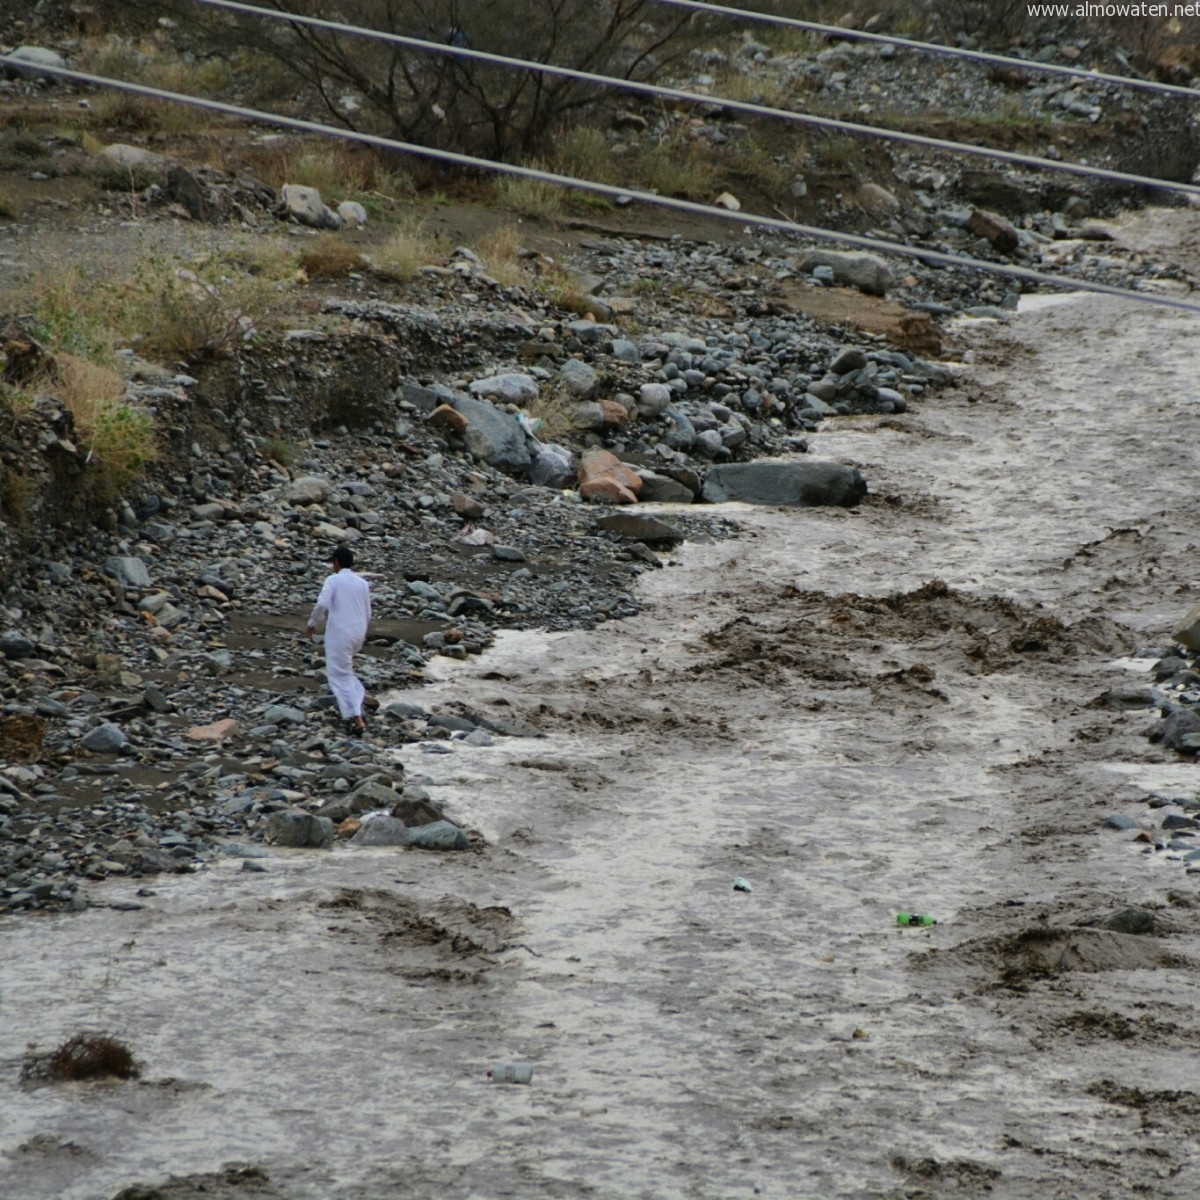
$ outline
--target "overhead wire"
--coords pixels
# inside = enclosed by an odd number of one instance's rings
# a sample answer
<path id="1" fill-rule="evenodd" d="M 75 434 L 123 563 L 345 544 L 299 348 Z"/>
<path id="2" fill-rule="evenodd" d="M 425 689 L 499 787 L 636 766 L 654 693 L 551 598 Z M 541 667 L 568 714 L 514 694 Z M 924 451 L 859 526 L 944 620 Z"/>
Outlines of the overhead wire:
<path id="1" fill-rule="evenodd" d="M 1101 167 L 986 147 L 808 113 L 617 77 L 477 50 L 470 47 L 409 36 L 325 19 L 260 7 L 235 0 L 191 0 L 197 4 L 221 10 L 357 37 L 430 53 L 512 69 L 525 70 L 647 96 L 696 104 L 718 105 L 723 109 L 818 128 L 902 143 L 943 152 L 968 155 L 1046 171 L 1106 180 L 1115 183 L 1200 197 L 1200 185 L 1162 179 Z"/>
<path id="2" fill-rule="evenodd" d="M 755 10 L 710 3 L 705 0 L 652 0 L 656 3 L 706 14 L 725 16 L 812 32 L 841 40 L 854 40 L 915 50 L 920 52 L 1020 70 L 1064 77 L 1095 83 L 1101 83 L 1200 100 L 1200 90 L 1185 86 L 1080 68 L 923 41 L 770 14 Z"/>
<path id="3" fill-rule="evenodd" d="M 1061 277 L 1014 265 L 961 256 L 755 214 L 744 213 L 672 197 L 660 196 L 531 167 L 526 167 L 310 121 L 136 83 L 39 63 L 35 69 L 41 74 L 99 87 L 107 87 L 156 100 L 164 100 L 261 124 L 345 140 L 456 165 L 588 191 L 617 200 L 637 199 L 648 204 L 717 220 L 885 253 L 935 266 L 973 270 L 1057 289 L 1093 293 L 1193 313 L 1200 313 L 1200 304 L 1166 295 L 1143 292 L 1089 280 Z M 0 55 L 0 66 L 29 70 L 29 64 L 8 55 Z"/>

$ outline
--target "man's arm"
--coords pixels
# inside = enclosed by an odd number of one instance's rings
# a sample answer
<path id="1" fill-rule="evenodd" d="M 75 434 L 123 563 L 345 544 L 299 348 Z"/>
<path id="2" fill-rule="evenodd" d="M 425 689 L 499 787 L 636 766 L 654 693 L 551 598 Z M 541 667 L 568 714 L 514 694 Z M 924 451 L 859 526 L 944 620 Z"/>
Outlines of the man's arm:
<path id="1" fill-rule="evenodd" d="M 326 579 L 306 625 L 305 636 L 310 642 L 315 631 L 328 616 L 332 600 L 334 575 Z"/>

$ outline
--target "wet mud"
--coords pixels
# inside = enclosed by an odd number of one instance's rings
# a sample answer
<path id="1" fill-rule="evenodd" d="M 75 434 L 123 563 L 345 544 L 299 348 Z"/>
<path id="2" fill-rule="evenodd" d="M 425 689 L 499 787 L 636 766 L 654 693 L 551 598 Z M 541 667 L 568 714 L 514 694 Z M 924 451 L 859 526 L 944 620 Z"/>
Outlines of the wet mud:
<path id="1" fill-rule="evenodd" d="M 1148 714 L 1097 707 L 1106 689 L 1146 682 L 1147 657 L 1196 599 L 1195 448 L 1200 443 L 1199 322 L 1186 316 L 1087 298 L 955 331 L 970 355 L 956 388 L 900 418 L 859 417 L 814 438 L 814 452 L 860 465 L 873 497 L 857 511 L 735 509 L 741 539 L 680 547 L 670 568 L 643 576 L 644 613 L 588 633 L 505 632 L 480 660 L 441 660 L 421 704 L 462 701 L 531 730 L 478 748 L 447 741 L 397 747 L 395 757 L 488 846 L 453 856 L 368 848 L 277 852 L 260 875 L 226 859 L 201 876 L 99 886 L 95 898 L 131 906 L 6 922 L 0 929 L 0 1159 L 13 1200 L 104 1200 L 124 1196 L 376 1200 L 396 1196 L 901 1198 L 986 1195 L 1014 1200 L 1200 1195 L 1194 1050 L 1200 1035 L 1200 896 L 1182 856 L 1103 824 L 1116 811 L 1152 827 L 1151 792 L 1197 796 L 1197 766 L 1147 742 Z M 17 1077 L 30 1041 L 47 1050 L 80 1030 L 106 1031 L 130 1044 L 144 1072 L 138 1081 L 22 1087 Z M 1200 245 L 1197 217 L 1175 213 L 1136 227 L 1136 236 Z M 517 1059 L 535 1064 L 530 1086 L 489 1084 L 487 1068 Z M 1133 908 L 1154 914 L 1145 934 L 1104 927 L 1111 914 Z M 899 910 L 932 913 L 937 926 L 899 928 Z"/>

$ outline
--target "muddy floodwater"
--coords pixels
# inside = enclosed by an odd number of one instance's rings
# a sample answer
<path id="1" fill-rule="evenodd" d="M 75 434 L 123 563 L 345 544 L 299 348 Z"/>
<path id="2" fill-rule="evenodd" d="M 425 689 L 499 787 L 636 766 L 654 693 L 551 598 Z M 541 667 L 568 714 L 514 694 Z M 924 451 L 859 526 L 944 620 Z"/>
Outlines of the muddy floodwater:
<path id="1" fill-rule="evenodd" d="M 900 416 L 856 418 L 816 435 L 812 453 L 860 465 L 872 495 L 858 511 L 737 509 L 741 539 L 680 547 L 668 568 L 643 577 L 644 614 L 590 632 L 505 634 L 483 658 L 443 665 L 421 703 L 452 697 L 525 724 L 539 736 L 403 746 L 396 759 L 490 844 L 481 855 L 353 849 L 277 852 L 258 875 L 229 858 L 203 874 L 95 886 L 93 901 L 142 905 L 0 923 L 0 1195 L 6 1200 L 107 1200 L 126 1186 L 176 1183 L 151 1195 L 367 1200 L 401 1197 L 1127 1198 L 1200 1196 L 1200 880 L 1181 857 L 1103 825 L 1114 812 L 1157 825 L 1149 795 L 1198 796 L 1198 769 L 1146 741 L 1153 713 L 1112 711 L 1093 703 L 1106 689 L 1149 683 L 1149 658 L 1200 595 L 1200 317 L 1091 297 L 1033 309 L 1007 326 L 982 321 L 954 335 L 970 352 L 956 386 Z M 144 1068 L 140 1081 L 24 1087 L 17 1080 L 28 1042 L 47 1049 L 83 1029 L 122 1037 Z M 1200 221 L 1180 214 L 1144 217 L 1128 236 L 1194 247 Z M 1087 923 L 1133 906 L 1154 912 L 1155 930 L 1136 936 Z M 487 1069 L 513 1059 L 534 1064 L 529 1086 L 488 1083 Z M 932 913 L 936 927 L 899 929 L 899 910 Z"/>

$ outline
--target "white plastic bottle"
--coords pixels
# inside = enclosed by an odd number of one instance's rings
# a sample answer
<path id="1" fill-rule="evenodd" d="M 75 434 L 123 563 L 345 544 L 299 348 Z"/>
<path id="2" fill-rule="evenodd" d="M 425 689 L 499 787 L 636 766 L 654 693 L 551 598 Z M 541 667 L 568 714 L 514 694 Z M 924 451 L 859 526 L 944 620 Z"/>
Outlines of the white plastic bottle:
<path id="1" fill-rule="evenodd" d="M 532 1063 L 524 1062 L 516 1062 L 514 1063 L 502 1063 L 488 1071 L 488 1077 L 495 1083 L 508 1083 L 527 1084 L 531 1083 L 533 1071 Z"/>

